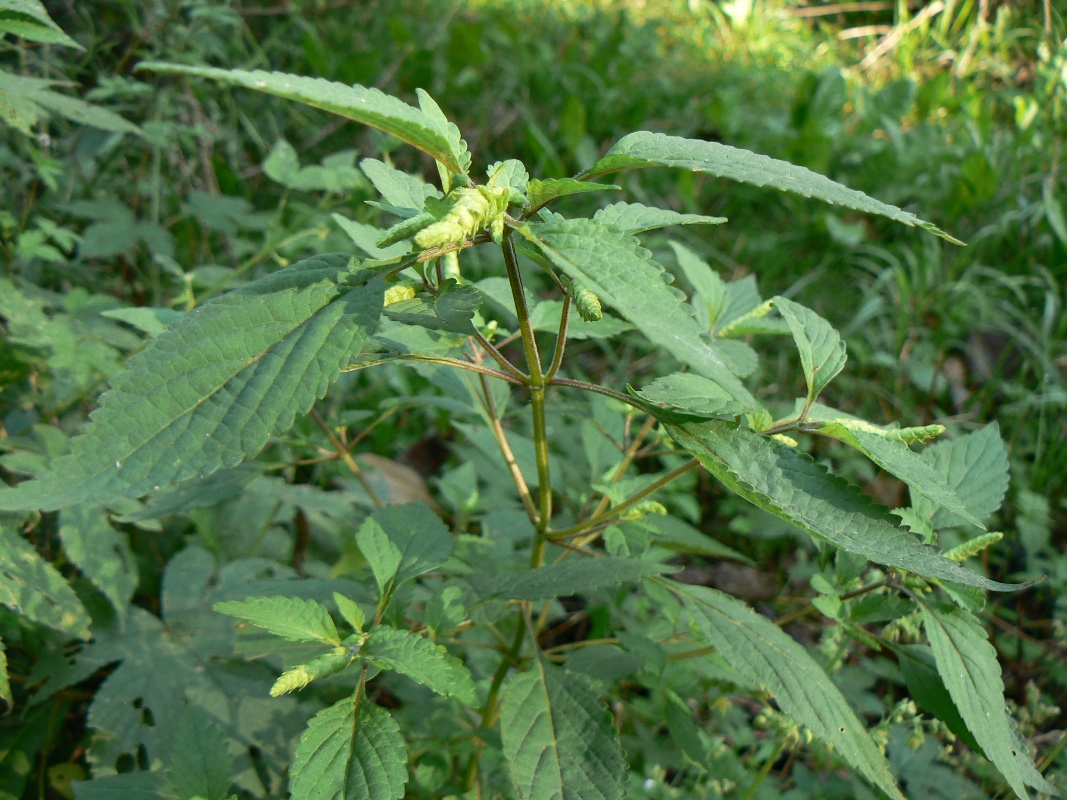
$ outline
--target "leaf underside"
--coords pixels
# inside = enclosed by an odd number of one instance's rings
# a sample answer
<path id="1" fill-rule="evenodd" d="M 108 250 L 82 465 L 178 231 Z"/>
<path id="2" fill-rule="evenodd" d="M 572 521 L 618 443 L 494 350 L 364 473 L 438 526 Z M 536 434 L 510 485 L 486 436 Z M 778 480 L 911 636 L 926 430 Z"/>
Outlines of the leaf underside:
<path id="1" fill-rule="evenodd" d="M 1009 486 L 1009 467 L 1006 448 L 1000 436 L 998 423 L 994 422 L 975 432 L 950 440 L 941 441 L 924 449 L 920 455 L 934 470 L 945 477 L 948 485 L 972 513 L 972 519 L 985 520 L 999 507 Z M 915 492 L 912 497 L 914 509 L 931 523 L 934 529 L 960 525 L 961 519 L 948 508 L 940 505 Z"/>

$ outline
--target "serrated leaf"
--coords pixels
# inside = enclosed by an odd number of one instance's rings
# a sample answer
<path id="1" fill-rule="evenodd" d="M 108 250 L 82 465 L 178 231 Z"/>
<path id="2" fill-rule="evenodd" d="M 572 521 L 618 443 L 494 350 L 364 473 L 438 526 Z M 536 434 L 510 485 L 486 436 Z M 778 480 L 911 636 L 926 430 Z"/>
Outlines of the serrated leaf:
<path id="1" fill-rule="evenodd" d="M 678 265 L 687 281 L 693 288 L 695 294 L 691 301 L 697 312 L 697 318 L 708 331 L 713 331 L 726 308 L 728 299 L 727 287 L 720 275 L 695 253 L 681 244 L 673 241 L 669 243 L 675 255 Z"/>
<path id="2" fill-rule="evenodd" d="M 982 753 L 981 749 L 960 715 L 947 690 L 941 677 L 938 673 L 933 655 L 929 647 L 924 645 L 896 645 L 892 647 L 898 656 L 898 662 L 909 693 L 920 709 L 936 716 L 962 741 L 977 752 Z"/>
<path id="3" fill-rule="evenodd" d="M 903 443 L 892 440 L 878 432 L 845 420 L 829 420 L 820 422 L 811 430 L 842 442 L 860 451 L 881 468 L 907 484 L 911 489 L 934 503 L 955 513 L 975 525 L 984 529 L 982 522 L 971 513 L 941 475 L 930 466 L 919 454 L 912 451 Z"/>
<path id="4" fill-rule="evenodd" d="M 62 81 L 24 77 L 0 70 L 0 119 L 26 134 L 31 136 L 38 121 L 54 113 L 77 123 L 112 132 L 142 134 L 139 128 L 111 111 L 76 98 L 53 91 L 51 87 L 63 85 Z"/>
<path id="5" fill-rule="evenodd" d="M 495 162 L 488 167 L 486 172 L 488 180 L 487 185 L 493 188 L 506 187 L 513 189 L 524 194 L 530 178 L 527 170 L 521 161 L 514 159 L 510 159 L 500 162 Z"/>
<path id="6" fill-rule="evenodd" d="M 622 800 L 626 796 L 625 781 L 627 767 L 609 709 L 599 698 L 585 676 L 565 671 L 539 657 L 534 659 L 529 671 L 512 676 L 505 685 L 500 710 L 500 722 L 503 751 L 518 795 L 527 800 Z"/>
<path id="7" fill-rule="evenodd" d="M 142 62 L 134 69 L 166 74 L 177 74 L 210 79 L 296 101 L 384 131 L 429 154 L 456 174 L 466 174 L 469 157 L 455 126 L 429 115 L 423 110 L 407 104 L 376 89 L 277 72 L 232 70 L 153 62 Z"/>
<path id="8" fill-rule="evenodd" d="M 647 251 L 637 246 L 633 238 L 602 228 L 591 220 L 556 220 L 530 225 L 537 244 L 551 262 L 571 278 L 581 281 L 634 325 L 655 345 L 664 349 L 701 374 L 713 378 L 737 397 L 748 392 L 730 372 L 705 338 L 700 326 L 690 314 L 681 292 L 665 283 L 663 267 L 654 261 Z"/>
<path id="9" fill-rule="evenodd" d="M 435 644 L 425 637 L 385 626 L 378 626 L 370 632 L 359 654 L 373 665 L 401 673 L 441 695 L 454 698 L 469 706 L 476 706 L 478 701 L 473 680 L 467 667 L 458 659 L 448 654 L 444 647 Z"/>
<path id="10" fill-rule="evenodd" d="M 363 610 L 359 605 L 349 598 L 334 591 L 333 596 L 334 601 L 338 608 L 339 612 L 348 624 L 352 626 L 355 631 L 361 631 L 366 621 L 366 616 Z"/>
<path id="11" fill-rule="evenodd" d="M 63 511 L 60 520 L 60 537 L 66 555 L 111 603 L 121 619 L 125 618 L 127 607 L 138 585 L 138 567 L 125 535 L 116 530 L 109 522 L 105 513 L 98 507 L 77 506 Z"/>
<path id="12" fill-rule="evenodd" d="M 987 579 L 942 556 L 916 539 L 914 535 L 894 525 L 884 508 L 873 503 L 847 482 L 830 474 L 808 456 L 778 442 L 729 422 L 714 419 L 698 423 L 672 419 L 667 411 L 656 414 L 672 437 L 699 460 L 704 467 L 729 488 L 759 507 L 846 551 L 862 555 L 878 563 L 910 571 L 924 577 L 941 579 L 995 591 L 1010 591 L 1020 587 Z"/>
<path id="13" fill-rule="evenodd" d="M 1009 484 L 1007 451 L 1000 436 L 998 423 L 995 422 L 975 432 L 929 446 L 922 451 L 922 459 L 942 476 L 974 517 L 984 521 L 999 508 Z M 929 520 L 935 530 L 961 524 L 961 519 L 949 510 L 917 494 L 912 494 L 912 505 L 917 513 Z"/>
<path id="14" fill-rule="evenodd" d="M 90 636 L 88 614 L 75 593 L 54 567 L 41 557 L 33 547 L 19 535 L 0 528 L 0 603 L 25 616 L 32 621 L 45 625 L 68 636 L 86 639 Z"/>
<path id="15" fill-rule="evenodd" d="M 166 332 L 154 338 L 128 362 L 126 371 L 113 379 L 85 433 L 71 441 L 71 454 L 55 461 L 48 475 L 0 492 L 0 510 L 54 509 L 89 501 L 100 505 L 118 497 L 137 497 L 154 488 L 198 476 L 204 477 L 258 453 L 272 436 L 291 428 L 297 414 L 305 414 L 361 347 L 381 315 L 384 283 L 363 272 L 364 284 L 353 288 L 339 284 L 349 273 L 347 256 L 325 255 L 302 261 L 218 298 L 190 312 Z"/>
<path id="16" fill-rule="evenodd" d="M 524 209 L 527 215 L 535 212 L 548 204 L 561 197 L 576 194 L 599 191 L 618 191 L 622 188 L 614 184 L 600 184 L 576 180 L 572 178 L 531 180 L 527 183 L 526 190 L 528 201 Z"/>
<path id="17" fill-rule="evenodd" d="M 180 798 L 201 798 L 205 800 L 225 800 L 229 795 L 233 763 L 233 759 L 228 750 L 227 738 L 212 718 L 194 706 L 188 706 L 175 732 L 168 762 L 171 786 Z"/>
<path id="18" fill-rule="evenodd" d="M 388 204 L 400 208 L 412 209 L 419 212 L 424 210 L 427 197 L 441 198 L 441 193 L 437 188 L 415 176 L 401 171 L 377 159 L 365 158 L 360 163 L 360 168 Z"/>
<path id="19" fill-rule="evenodd" d="M 351 190 L 366 185 L 362 174 L 354 166 L 355 153 L 349 151 L 335 154 L 324 159 L 322 164 L 301 167 L 295 147 L 280 138 L 263 164 L 264 173 L 273 180 L 289 188 L 301 191 L 323 191 L 337 193 Z"/>
<path id="20" fill-rule="evenodd" d="M 732 417 L 754 412 L 763 407 L 747 391 L 740 397 L 713 379 L 690 373 L 679 372 L 658 378 L 633 394 L 652 403 L 662 404 L 696 416 L 711 417 L 723 416 Z"/>
<path id="21" fill-rule="evenodd" d="M 119 797 L 123 800 L 170 800 L 174 796 L 168 792 L 165 774 L 160 771 L 140 771 L 128 773 L 111 775 L 73 784 L 74 800 L 115 800 Z"/>
<path id="22" fill-rule="evenodd" d="M 993 763 L 1018 795 L 1027 799 L 1025 782 L 1017 760 L 1019 753 L 1014 747 L 1005 707 L 1004 689 L 996 651 L 987 638 L 985 630 L 974 616 L 961 608 L 922 604 L 924 625 L 940 675 L 960 715 L 989 760 Z"/>
<path id="23" fill-rule="evenodd" d="M 708 587 L 673 584 L 664 581 L 682 600 L 694 620 L 719 653 L 734 669 L 758 682 L 773 696 L 781 710 L 812 731 L 814 735 L 833 746 L 845 761 L 892 798 L 904 800 L 892 776 L 888 763 L 862 723 L 826 673 L 799 644 L 772 622 L 733 597 Z"/>
<path id="24" fill-rule="evenodd" d="M 456 160 L 461 169 L 455 170 L 450 167 L 451 171 L 463 177 L 469 172 L 471 164 L 471 155 L 468 150 L 466 141 L 461 138 L 461 134 L 457 126 L 450 122 L 437 103 L 425 90 L 418 88 L 416 92 L 420 108 L 445 136 L 450 146 L 450 151 L 456 155 Z"/>
<path id="25" fill-rule="evenodd" d="M 663 166 L 693 170 L 756 186 L 764 186 L 813 198 L 859 211 L 880 215 L 909 226 L 917 226 L 956 244 L 961 243 L 932 224 L 894 206 L 883 203 L 855 190 L 850 189 L 822 175 L 789 163 L 719 143 L 640 131 L 624 136 L 591 168 L 580 175 L 581 179 L 589 179 L 628 169 Z"/>
<path id="26" fill-rule="evenodd" d="M 448 280 L 441 286 L 437 295 L 422 295 L 386 306 L 384 313 L 392 320 L 406 324 L 420 326 L 433 330 L 441 330 L 466 335 L 473 335 L 474 329 L 471 321 L 482 301 L 482 294 L 474 287 L 469 285 L 461 286 L 454 280 Z"/>
<path id="27" fill-rule="evenodd" d="M 788 325 L 798 349 L 808 388 L 808 402 L 813 402 L 823 390 L 842 369 L 847 359 L 845 346 L 838 333 L 827 321 L 810 309 L 784 297 L 774 297 L 773 303 Z"/>
<path id="28" fill-rule="evenodd" d="M 637 582 L 645 577 L 675 570 L 676 567 L 634 558 L 606 556 L 595 558 L 573 558 L 516 574 L 501 575 L 478 583 L 476 588 L 483 597 L 500 597 L 525 600 L 542 600 L 588 592 L 604 587 Z"/>
<path id="29" fill-rule="evenodd" d="M 337 212 L 330 215 L 334 221 L 345 233 L 357 247 L 373 259 L 387 259 L 406 254 L 411 248 L 410 244 L 398 241 L 394 243 L 383 244 L 389 237 L 383 238 L 383 233 L 380 229 L 368 224 L 348 219 Z"/>
<path id="30" fill-rule="evenodd" d="M 48 44 L 56 44 L 83 50 L 85 49 L 66 34 L 51 18 L 40 0 L 0 0 L 0 34 L 10 33 L 27 40 Z"/>
<path id="31" fill-rule="evenodd" d="M 370 564 L 380 588 L 384 592 L 389 585 L 394 586 L 438 567 L 448 559 L 452 549 L 452 540 L 448 529 L 432 510 L 422 502 L 413 502 L 377 510 L 363 523 L 356 536 L 357 544 Z"/>
<path id="32" fill-rule="evenodd" d="M 216 603 L 212 608 L 217 612 L 246 621 L 286 640 L 296 642 L 320 642 L 324 644 L 338 645 L 342 642 L 327 608 L 316 601 L 295 597 L 274 596 L 270 597 L 254 597 L 248 599 Z"/>
<path id="33" fill-rule="evenodd" d="M 593 220 L 603 226 L 631 235 L 666 227 L 680 225 L 709 224 L 713 225 L 727 222 L 727 218 L 682 213 L 641 204 L 620 202 L 598 210 L 594 215 Z"/>
<path id="34" fill-rule="evenodd" d="M 388 712 L 357 695 L 345 699 L 317 713 L 309 722 L 297 745 L 290 771 L 289 788 L 293 800 L 401 800 L 407 780 L 407 756 L 403 737 L 396 722 Z"/>

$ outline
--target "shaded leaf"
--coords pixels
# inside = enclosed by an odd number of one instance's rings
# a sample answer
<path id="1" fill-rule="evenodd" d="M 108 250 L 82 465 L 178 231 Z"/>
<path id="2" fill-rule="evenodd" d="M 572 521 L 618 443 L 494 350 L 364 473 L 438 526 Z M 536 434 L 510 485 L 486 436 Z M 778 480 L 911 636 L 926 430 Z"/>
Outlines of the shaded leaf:
<path id="1" fill-rule="evenodd" d="M 403 255 L 410 251 L 410 244 L 396 240 L 387 244 L 389 237 L 383 238 L 383 232 L 378 228 L 358 221 L 350 220 L 338 213 L 332 213 L 331 217 L 353 242 L 365 253 L 373 259 L 387 259 Z"/>
<path id="2" fill-rule="evenodd" d="M 452 549 L 452 540 L 448 529 L 432 510 L 422 502 L 413 502 L 377 510 L 363 523 L 356 536 L 357 544 L 370 564 L 380 588 L 383 592 L 390 584 L 394 586 L 438 567 L 448 559 Z"/>
<path id="3" fill-rule="evenodd" d="M 10 708 L 12 704 L 12 695 L 8 670 L 8 665 L 5 646 L 2 639 L 0 639 L 0 699 L 6 702 Z"/>
<path id="4" fill-rule="evenodd" d="M 226 800 L 229 794 L 234 759 L 229 752 L 226 736 L 213 719 L 194 706 L 189 706 L 175 732 L 168 762 L 171 786 L 180 798 L 202 798 L 206 800 Z"/>
<path id="5" fill-rule="evenodd" d="M 721 416 L 732 417 L 755 412 L 763 407 L 746 390 L 741 397 L 719 384 L 716 380 L 691 373 L 678 372 L 658 378 L 633 394 L 647 401 L 678 409 L 696 416 L 716 417 Z"/>
<path id="6" fill-rule="evenodd" d="M 88 614 L 75 593 L 54 567 L 42 558 L 31 544 L 15 533 L 0 529 L 0 603 L 25 616 L 32 621 L 45 625 L 68 636 L 86 639 L 90 636 Z"/>
<path id="7" fill-rule="evenodd" d="M 245 621 L 292 642 L 309 642 L 316 641 L 325 644 L 339 645 L 341 641 L 333 621 L 326 607 L 315 601 L 296 597 L 275 596 L 271 597 L 254 597 L 243 600 L 215 603 L 213 610 Z"/>
<path id="8" fill-rule="evenodd" d="M 445 648 L 420 635 L 385 626 L 379 626 L 371 630 L 359 654 L 373 665 L 399 672 L 443 696 L 452 697 L 472 707 L 477 704 L 474 682 L 468 669 L 460 660 L 448 654 Z"/>
<path id="9" fill-rule="evenodd" d="M 601 209 L 594 214 L 593 220 L 603 226 L 631 235 L 669 226 L 701 224 L 721 224 L 727 222 L 726 218 L 682 213 L 641 204 L 620 202 Z"/>
<path id="10" fill-rule="evenodd" d="M 823 390 L 842 369 L 847 359 L 845 346 L 836 330 L 824 319 L 813 311 L 784 297 L 774 297 L 773 303 L 788 325 L 798 349 L 808 388 L 808 401 L 813 402 Z"/>
<path id="11" fill-rule="evenodd" d="M 576 557 L 520 573 L 502 575 L 478 583 L 477 588 L 484 597 L 498 596 L 511 599 L 540 600 L 589 592 L 603 587 L 636 582 L 645 577 L 676 570 L 676 567 L 634 558 L 607 556 L 598 558 Z"/>
<path id="12" fill-rule="evenodd" d="M 0 70 L 0 119 L 28 135 L 33 135 L 35 126 L 41 119 L 46 119 L 53 113 L 79 124 L 111 132 L 141 134 L 140 129 L 117 114 L 99 106 L 88 103 L 78 98 L 52 91 L 52 87 L 62 85 L 61 81 L 20 76 Z"/>
<path id="13" fill-rule="evenodd" d="M 102 509 L 80 506 L 64 510 L 60 519 L 60 536 L 65 553 L 103 595 L 109 600 L 122 620 L 125 616 L 126 609 L 138 585 L 138 567 L 125 535 L 111 525 Z"/>
<path id="14" fill-rule="evenodd" d="M 935 716 L 947 725 L 949 730 L 975 751 L 981 753 L 981 749 L 960 715 L 937 670 L 933 654 L 928 646 L 920 645 L 905 645 L 893 647 L 898 656 L 898 662 L 910 695 L 921 709 Z"/>

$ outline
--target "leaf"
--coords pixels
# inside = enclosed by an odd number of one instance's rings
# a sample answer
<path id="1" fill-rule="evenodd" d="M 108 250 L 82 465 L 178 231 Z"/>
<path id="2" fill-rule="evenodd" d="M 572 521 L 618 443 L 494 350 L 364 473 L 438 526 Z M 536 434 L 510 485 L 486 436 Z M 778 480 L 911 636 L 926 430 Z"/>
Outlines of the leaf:
<path id="1" fill-rule="evenodd" d="M 945 557 L 957 562 L 961 562 L 977 555 L 989 547 L 1003 539 L 1003 533 L 994 531 L 981 534 L 944 552 Z"/>
<path id="2" fill-rule="evenodd" d="M 903 645 L 892 647 L 898 656 L 898 662 L 909 693 L 919 707 L 932 714 L 945 723 L 949 730 L 975 751 L 983 752 L 974 737 L 968 729 L 937 670 L 933 655 L 929 647 L 922 645 Z"/>
<path id="3" fill-rule="evenodd" d="M 678 372 L 658 378 L 633 394 L 647 401 L 679 409 L 694 416 L 712 417 L 721 416 L 732 417 L 755 412 L 763 407 L 747 391 L 740 397 L 721 385 L 716 380 L 691 373 Z"/>
<path id="4" fill-rule="evenodd" d="M 381 230 L 368 224 L 348 219 L 340 214 L 335 212 L 330 215 L 334 221 L 363 252 L 374 259 L 386 259 L 406 254 L 411 248 L 409 243 L 392 242 L 383 246 L 389 237 L 384 238 Z"/>
<path id="5" fill-rule="evenodd" d="M 370 632 L 359 654 L 373 665 L 399 672 L 437 693 L 447 697 L 452 697 L 469 706 L 476 706 L 478 701 L 473 680 L 467 667 L 458 659 L 448 654 L 444 647 L 435 644 L 423 636 L 380 625 Z"/>
<path id="6" fill-rule="evenodd" d="M 297 745 L 290 771 L 289 788 L 293 800 L 401 800 L 408 777 L 405 744 L 398 725 L 388 712 L 355 694 L 319 712 L 309 722 Z"/>
<path id="7" fill-rule="evenodd" d="M 469 156 L 455 126 L 376 89 L 277 72 L 230 70 L 154 62 L 142 62 L 134 69 L 166 74 L 177 74 L 210 79 L 296 101 L 381 130 L 427 153 L 442 163 L 454 174 L 465 174 L 469 166 Z"/>
<path id="8" fill-rule="evenodd" d="M 272 436 L 288 430 L 297 414 L 305 414 L 357 352 L 381 315 L 384 289 L 382 281 L 362 272 L 356 277 L 370 281 L 354 288 L 338 284 L 350 273 L 346 256 L 326 255 L 304 260 L 194 309 L 128 361 L 127 370 L 113 379 L 85 433 L 71 441 L 71 454 L 54 461 L 51 473 L 0 492 L 0 510 L 54 509 L 83 502 L 102 504 L 121 497 L 136 497 L 152 489 L 198 476 L 204 477 L 258 453 Z"/>
<path id="9" fill-rule="evenodd" d="M 120 618 L 124 619 L 127 607 L 138 585 L 138 567 L 125 535 L 116 530 L 109 522 L 105 513 L 99 508 L 80 506 L 65 510 L 60 517 L 60 536 L 65 554 L 112 604 Z"/>
<path id="10" fill-rule="evenodd" d="M 862 723 L 826 673 L 799 644 L 772 622 L 733 597 L 708 587 L 683 585 L 662 581 L 680 598 L 698 626 L 715 647 L 717 652 L 736 670 L 756 681 L 772 695 L 783 712 L 811 730 L 813 734 L 834 747 L 844 760 L 891 797 L 904 800 L 892 776 L 888 763 Z"/>
<path id="11" fill-rule="evenodd" d="M 830 420 L 821 422 L 811 430 L 838 440 L 860 451 L 881 468 L 907 484 L 912 491 L 953 512 L 975 525 L 984 529 L 982 522 L 971 513 L 941 475 L 930 466 L 919 454 L 912 451 L 904 444 L 882 435 L 880 431 L 868 429 L 865 423 L 846 420 Z"/>
<path id="12" fill-rule="evenodd" d="M 226 736 L 212 718 L 194 706 L 188 706 L 176 730 L 168 761 L 171 786 L 180 798 L 202 798 L 206 800 L 225 800 L 229 795 L 234 758 L 229 753 Z"/>
<path id="13" fill-rule="evenodd" d="M 156 771 L 152 772 L 135 772 L 110 775 L 83 782 L 74 782 L 74 800 L 131 800 L 173 800 L 173 796 L 167 791 L 165 776 L 163 772 Z"/>
<path id="14" fill-rule="evenodd" d="M 699 459 L 702 465 L 726 486 L 759 507 L 846 551 L 862 555 L 878 563 L 910 571 L 927 578 L 936 578 L 995 591 L 1010 591 L 1019 587 L 990 580 L 945 558 L 893 523 L 883 507 L 875 505 L 847 482 L 830 474 L 808 456 L 774 440 L 725 421 L 679 422 L 663 412 L 656 415 L 679 444 Z"/>
<path id="15" fill-rule="evenodd" d="M 609 709 L 598 697 L 586 676 L 561 670 L 539 657 L 534 659 L 529 671 L 512 676 L 505 685 L 500 710 L 500 722 L 503 751 L 518 795 L 527 800 L 622 800 L 626 795 L 625 782 L 627 767 Z"/>
<path id="16" fill-rule="evenodd" d="M 32 621 L 42 624 L 73 638 L 88 639 L 90 635 L 88 614 L 75 593 L 54 567 L 42 558 L 32 546 L 19 535 L 0 528 L 0 603 L 25 616 Z"/>
<path id="17" fill-rule="evenodd" d="M 360 163 L 360 168 L 388 204 L 400 208 L 408 208 L 420 212 L 424 210 L 427 197 L 440 198 L 441 194 L 439 190 L 415 176 L 402 172 L 379 160 L 365 157 Z"/>
<path id="18" fill-rule="evenodd" d="M 321 165 L 301 167 L 297 153 L 293 146 L 283 139 L 279 139 L 263 164 L 264 173 L 273 180 L 287 187 L 300 191 L 324 191 L 334 193 L 349 191 L 366 185 L 363 175 L 354 166 L 355 155 L 353 151 L 342 152 L 326 158 Z"/>
<path id="19" fill-rule="evenodd" d="M 701 224 L 721 224 L 727 222 L 727 218 L 682 213 L 641 204 L 620 202 L 601 209 L 594 214 L 593 220 L 603 226 L 631 235 L 669 226 Z"/>
<path id="20" fill-rule="evenodd" d="M 530 178 L 527 170 L 521 161 L 514 159 L 510 159 L 505 161 L 492 163 L 487 169 L 486 173 L 488 180 L 487 185 L 493 188 L 508 187 L 524 193 Z"/>
<path id="21" fill-rule="evenodd" d="M 999 507 L 1006 493 L 1009 482 L 1007 451 L 1000 436 L 998 423 L 994 422 L 975 432 L 929 446 L 922 451 L 922 459 L 942 476 L 974 518 L 985 520 Z M 930 521 L 935 530 L 962 524 L 961 519 L 946 508 L 913 493 L 912 504 L 916 512 Z"/>
<path id="22" fill-rule="evenodd" d="M 1014 746 L 1005 706 L 1004 689 L 997 655 L 982 626 L 972 614 L 960 608 L 922 604 L 924 625 L 940 675 L 960 715 L 989 760 L 995 765 L 1014 791 L 1023 798 L 1028 797 L 1022 772 L 1017 761 L 1019 752 Z"/>
<path id="23" fill-rule="evenodd" d="M 0 639 L 0 699 L 7 703 L 9 709 L 13 705 L 8 666 L 5 647 L 2 639 Z"/>
<path id="24" fill-rule="evenodd" d="M 824 319 L 813 311 L 784 297 L 774 297 L 773 303 L 788 325 L 798 349 L 808 388 L 808 403 L 813 402 L 823 390 L 842 369 L 847 359 L 845 346 L 836 330 Z"/>
<path id="25" fill-rule="evenodd" d="M 681 292 L 665 284 L 663 267 L 653 260 L 647 250 L 638 247 L 633 238 L 601 227 L 592 221 L 578 219 L 529 224 L 538 246 L 552 262 L 572 279 L 581 281 L 604 301 L 618 310 L 624 318 L 631 322 L 655 345 L 662 348 L 701 374 L 712 378 L 737 396 L 747 392 L 703 337 L 703 332 L 689 312 Z"/>
<path id="26" fill-rule="evenodd" d="M 598 191 L 618 191 L 622 188 L 614 184 L 600 184 L 576 180 L 572 178 L 532 180 L 527 182 L 526 191 L 528 199 L 524 211 L 528 216 L 548 204 L 561 197 L 575 194 Z"/>
<path id="27" fill-rule="evenodd" d="M 85 49 L 66 34 L 62 30 L 49 16 L 41 0 L 0 0 L 0 36 L 7 32 L 27 40 L 48 44 L 56 44 L 83 50 Z"/>
<path id="28" fill-rule="evenodd" d="M 212 608 L 217 612 L 246 621 L 286 640 L 296 642 L 319 642 L 326 644 L 338 645 L 342 642 L 327 608 L 315 601 L 296 597 L 275 596 L 271 597 L 255 597 L 243 600 L 216 603 Z"/>
<path id="29" fill-rule="evenodd" d="M 714 330 L 727 306 L 728 296 L 726 284 L 715 270 L 695 253 L 682 245 L 673 241 L 669 243 L 685 278 L 696 292 L 691 302 L 698 312 L 697 317 L 709 331 Z"/>
<path id="30" fill-rule="evenodd" d="M 392 304 L 385 308 L 385 314 L 392 320 L 406 324 L 417 325 L 433 330 L 440 330 L 472 336 L 474 329 L 471 320 L 482 302 L 482 294 L 474 287 L 469 285 L 461 286 L 454 280 L 450 279 L 442 285 L 437 295 L 422 295 Z"/>
<path id="31" fill-rule="evenodd" d="M 909 226 L 917 226 L 956 244 L 963 244 L 929 223 L 908 212 L 876 200 L 802 167 L 716 142 L 689 139 L 644 131 L 624 135 L 592 168 L 577 176 L 584 180 L 628 169 L 664 166 L 703 172 L 743 183 L 791 192 L 859 211 L 880 215 Z"/>
<path id="32" fill-rule="evenodd" d="M 357 544 L 370 564 L 380 588 L 383 592 L 390 583 L 394 586 L 438 567 L 448 559 L 452 550 L 452 539 L 448 529 L 432 510 L 421 501 L 386 507 L 374 512 L 363 524 L 356 535 Z"/>
<path id="33" fill-rule="evenodd" d="M 606 556 L 602 557 L 573 558 L 516 574 L 500 575 L 477 585 L 483 598 L 498 596 L 511 599 L 532 600 L 541 600 L 586 593 L 604 587 L 636 582 L 645 577 L 675 570 L 676 567 L 634 558 Z"/>
<path id="34" fill-rule="evenodd" d="M 52 91 L 51 87 L 63 84 L 59 81 L 18 76 L 0 69 L 0 118 L 13 127 L 28 135 L 33 135 L 35 126 L 40 120 L 48 118 L 51 112 L 77 123 L 112 132 L 141 134 L 140 129 L 120 116 L 106 109 L 67 95 Z"/>

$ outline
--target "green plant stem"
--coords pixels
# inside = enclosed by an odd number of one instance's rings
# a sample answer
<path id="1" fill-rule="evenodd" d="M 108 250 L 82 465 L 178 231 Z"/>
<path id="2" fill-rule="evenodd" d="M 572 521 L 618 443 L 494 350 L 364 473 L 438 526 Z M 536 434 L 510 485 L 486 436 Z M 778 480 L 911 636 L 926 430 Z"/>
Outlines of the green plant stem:
<path id="1" fill-rule="evenodd" d="M 516 378 L 517 380 L 525 382 L 530 377 L 516 367 L 479 331 L 475 331 L 474 338 L 483 349 L 509 374 Z"/>
<path id="2" fill-rule="evenodd" d="M 373 488 L 363 472 L 349 451 L 326 424 L 317 410 L 312 409 L 310 415 L 317 425 L 327 437 L 339 458 L 343 461 L 359 482 L 377 508 L 384 508 L 386 504 Z"/>
<path id="3" fill-rule="evenodd" d="M 474 372 L 499 379 L 520 386 L 526 383 L 513 376 L 476 363 L 443 356 L 430 356 L 410 354 L 395 354 L 387 357 L 354 363 L 342 369 L 342 372 L 350 372 L 403 360 L 438 364 Z"/>
<path id="4" fill-rule="evenodd" d="M 645 438 L 651 430 L 656 421 L 654 417 L 649 416 L 625 453 L 623 458 L 613 474 L 612 483 L 619 481 L 628 469 Z M 601 515 L 607 508 L 611 500 L 606 495 L 601 497 L 600 501 L 592 513 L 592 516 Z"/>
<path id="5" fill-rule="evenodd" d="M 846 593 L 840 596 L 841 601 L 849 600 L 883 587 L 890 585 L 889 579 L 885 578 L 871 583 Z M 810 602 L 802 608 L 788 614 L 775 620 L 775 624 L 781 627 L 785 626 L 805 616 L 809 613 L 816 609 Z"/>
<path id="6" fill-rule="evenodd" d="M 784 741 L 764 763 L 761 768 L 753 783 L 745 794 L 743 800 L 751 800 L 756 794 L 760 786 L 770 772 L 776 762 L 784 751 L 786 746 Z"/>
<path id="7" fill-rule="evenodd" d="M 511 474 L 529 518 L 535 525 L 538 518 L 538 511 L 526 481 L 519 467 L 509 443 L 493 402 L 486 377 L 480 374 L 479 379 L 481 384 L 483 396 L 483 405 L 490 423 L 490 427 Z"/>
<path id="8" fill-rule="evenodd" d="M 565 294 L 561 314 L 561 320 L 555 349 L 552 362 L 548 371 L 545 376 L 546 383 L 551 382 L 561 366 L 565 350 L 569 326 L 569 319 L 572 301 L 569 295 Z"/>
<path id="9" fill-rule="evenodd" d="M 554 377 L 547 385 L 552 386 L 560 386 L 579 389 L 600 394 L 615 399 L 639 410 L 648 412 L 650 408 L 637 399 L 600 385 L 578 380 Z"/>

